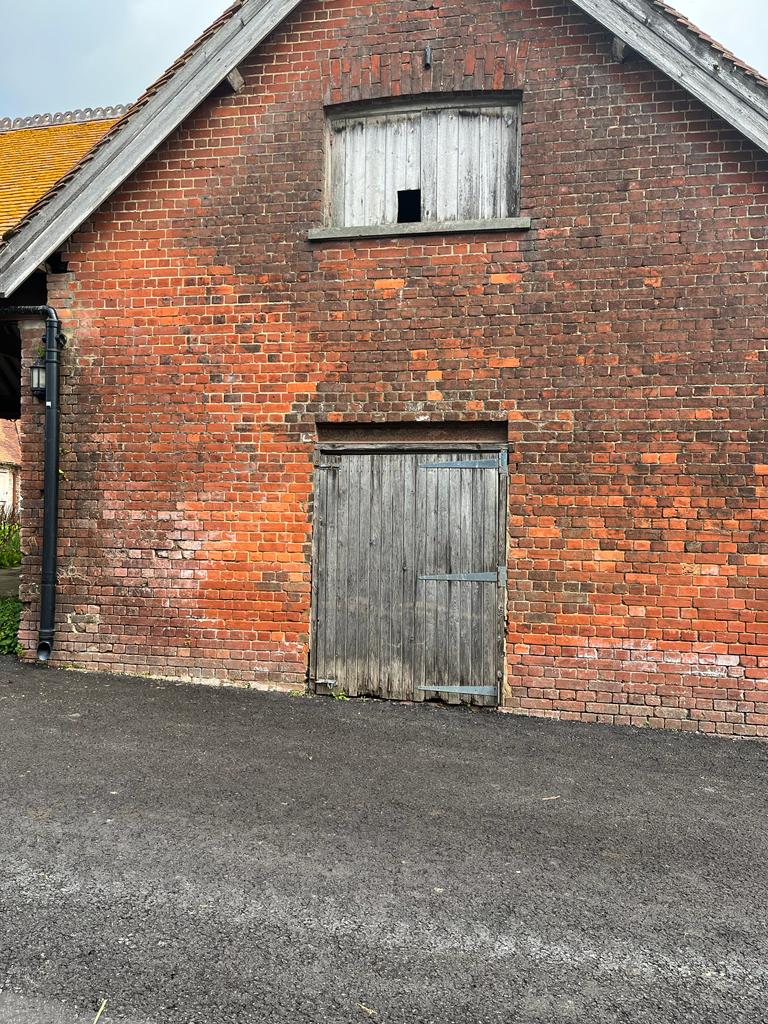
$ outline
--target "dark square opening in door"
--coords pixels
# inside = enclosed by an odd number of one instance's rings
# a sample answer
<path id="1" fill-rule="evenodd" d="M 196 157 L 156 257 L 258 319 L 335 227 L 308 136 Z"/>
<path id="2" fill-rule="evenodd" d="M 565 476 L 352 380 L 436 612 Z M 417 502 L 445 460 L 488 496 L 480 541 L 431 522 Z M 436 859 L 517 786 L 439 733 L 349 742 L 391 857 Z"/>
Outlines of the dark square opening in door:
<path id="1" fill-rule="evenodd" d="M 421 222 L 422 218 L 421 205 L 421 189 L 398 190 L 398 210 L 397 223 L 414 223 Z"/>

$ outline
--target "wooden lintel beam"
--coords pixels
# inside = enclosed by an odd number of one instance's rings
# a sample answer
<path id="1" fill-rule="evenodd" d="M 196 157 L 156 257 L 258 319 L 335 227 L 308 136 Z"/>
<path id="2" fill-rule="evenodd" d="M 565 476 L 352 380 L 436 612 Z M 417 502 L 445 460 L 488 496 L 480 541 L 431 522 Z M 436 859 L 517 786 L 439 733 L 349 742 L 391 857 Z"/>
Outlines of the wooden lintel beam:
<path id="1" fill-rule="evenodd" d="M 240 93 L 245 86 L 245 81 L 238 68 L 234 68 L 226 77 L 225 81 L 226 83 L 234 94 Z"/>
<path id="2" fill-rule="evenodd" d="M 612 43 L 612 52 L 615 59 L 621 63 L 625 62 L 628 58 L 629 52 L 629 48 L 625 42 L 618 37 L 614 36 Z"/>

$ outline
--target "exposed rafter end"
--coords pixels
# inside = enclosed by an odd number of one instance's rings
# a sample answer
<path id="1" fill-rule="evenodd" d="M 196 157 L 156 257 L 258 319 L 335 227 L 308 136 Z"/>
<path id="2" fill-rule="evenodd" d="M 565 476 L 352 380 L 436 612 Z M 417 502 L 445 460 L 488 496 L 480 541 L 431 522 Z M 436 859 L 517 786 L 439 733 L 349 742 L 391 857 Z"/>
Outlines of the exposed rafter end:
<path id="1" fill-rule="evenodd" d="M 624 41 L 615 35 L 612 42 L 612 52 L 614 57 L 618 62 L 623 63 L 628 59 L 631 52 L 630 49 Z"/>
<path id="2" fill-rule="evenodd" d="M 627 41 L 627 49 L 650 63 L 752 141 L 768 154 L 768 88 L 764 79 L 754 72 L 725 57 L 723 51 L 680 21 L 658 0 L 573 0 L 574 4 L 604 27 L 612 36 Z M 720 70 L 717 74 L 713 69 L 715 63 Z"/>
<path id="3" fill-rule="evenodd" d="M 238 68 L 234 68 L 226 77 L 223 84 L 229 88 L 233 94 L 237 94 L 241 92 L 245 86 L 245 81 Z"/>

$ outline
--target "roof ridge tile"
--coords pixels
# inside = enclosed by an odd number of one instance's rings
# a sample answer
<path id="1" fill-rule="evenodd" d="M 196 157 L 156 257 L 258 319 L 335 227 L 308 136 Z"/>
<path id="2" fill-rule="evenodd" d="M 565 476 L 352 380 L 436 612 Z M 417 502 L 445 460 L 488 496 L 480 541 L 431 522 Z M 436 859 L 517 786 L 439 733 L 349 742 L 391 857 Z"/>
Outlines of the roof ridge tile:
<path id="1" fill-rule="evenodd" d="M 121 118 L 130 108 L 130 104 L 119 104 L 110 106 L 91 107 L 62 112 L 38 114 L 22 117 L 12 118 L 8 117 L 0 118 L 0 132 L 4 132 L 39 127 L 46 127 L 63 124 L 76 124 L 102 120 Z"/>

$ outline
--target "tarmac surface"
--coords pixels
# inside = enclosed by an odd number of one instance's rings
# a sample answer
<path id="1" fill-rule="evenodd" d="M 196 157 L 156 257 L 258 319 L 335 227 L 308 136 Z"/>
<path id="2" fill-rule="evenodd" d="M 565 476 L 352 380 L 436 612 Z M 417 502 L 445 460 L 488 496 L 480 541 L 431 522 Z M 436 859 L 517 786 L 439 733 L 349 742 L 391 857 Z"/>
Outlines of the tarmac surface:
<path id="1" fill-rule="evenodd" d="M 488 712 L 223 690 L 27 668 L 7 658 L 0 661 L 0 1023 L 5 1024 L 91 1024 L 106 998 L 100 1024 L 245 1024 L 381 1022 L 388 1024 L 527 1024 L 531 1022 L 753 1024 L 768 1021 L 768 745 L 520 719 Z"/>

